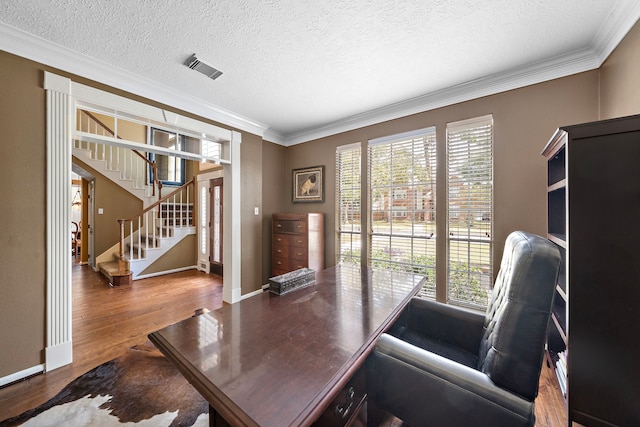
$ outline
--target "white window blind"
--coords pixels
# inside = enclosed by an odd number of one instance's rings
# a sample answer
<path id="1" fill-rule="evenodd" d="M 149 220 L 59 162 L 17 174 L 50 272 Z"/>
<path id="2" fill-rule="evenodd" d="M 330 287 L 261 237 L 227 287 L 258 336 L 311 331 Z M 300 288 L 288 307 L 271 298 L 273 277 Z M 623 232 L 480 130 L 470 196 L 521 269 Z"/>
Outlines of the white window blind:
<path id="1" fill-rule="evenodd" d="M 370 206 L 369 265 L 375 268 L 415 272 L 427 276 L 427 283 L 423 290 L 426 295 L 435 297 L 436 237 L 435 199 L 436 191 L 436 140 L 435 127 L 410 132 L 369 141 L 369 198 Z"/>
<path id="2" fill-rule="evenodd" d="M 491 115 L 447 124 L 447 178 L 448 200 L 448 298 L 451 302 L 478 307 L 486 307 L 490 293 L 492 273 L 492 263 L 493 177 L 493 120 Z"/>
<path id="3" fill-rule="evenodd" d="M 336 222 L 337 232 L 336 247 L 336 258 L 337 263 L 361 264 L 361 244 L 362 240 L 361 233 L 361 147 L 360 142 L 338 147 L 336 153 L 336 217 L 340 219 Z"/>

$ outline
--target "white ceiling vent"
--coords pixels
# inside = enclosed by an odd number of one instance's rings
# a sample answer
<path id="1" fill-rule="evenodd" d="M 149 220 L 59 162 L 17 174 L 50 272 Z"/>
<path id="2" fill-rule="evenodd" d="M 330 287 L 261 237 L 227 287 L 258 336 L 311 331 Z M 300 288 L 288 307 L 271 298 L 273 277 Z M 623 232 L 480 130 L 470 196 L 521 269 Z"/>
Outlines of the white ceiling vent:
<path id="1" fill-rule="evenodd" d="M 195 53 L 184 62 L 184 65 L 201 73 L 214 80 L 224 73 L 216 69 L 210 65 L 197 58 Z"/>

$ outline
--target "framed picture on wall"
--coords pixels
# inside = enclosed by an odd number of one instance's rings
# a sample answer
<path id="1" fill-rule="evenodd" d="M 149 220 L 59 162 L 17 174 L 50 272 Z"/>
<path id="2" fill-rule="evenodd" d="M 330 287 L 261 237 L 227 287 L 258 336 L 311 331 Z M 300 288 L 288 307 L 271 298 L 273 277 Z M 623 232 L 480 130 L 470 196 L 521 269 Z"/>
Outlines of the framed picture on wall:
<path id="1" fill-rule="evenodd" d="M 295 203 L 310 202 L 324 202 L 324 166 L 312 166 L 314 167 L 301 168 L 292 170 L 292 201 Z"/>

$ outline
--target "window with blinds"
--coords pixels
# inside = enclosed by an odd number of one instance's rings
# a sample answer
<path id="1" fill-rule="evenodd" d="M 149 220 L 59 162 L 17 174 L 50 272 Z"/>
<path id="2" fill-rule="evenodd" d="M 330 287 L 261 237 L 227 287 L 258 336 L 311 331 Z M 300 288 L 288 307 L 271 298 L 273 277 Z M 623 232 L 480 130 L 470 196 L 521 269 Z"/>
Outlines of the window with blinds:
<path id="1" fill-rule="evenodd" d="M 447 184 L 448 206 L 448 252 L 447 265 L 448 301 L 478 307 L 486 307 L 490 294 L 492 278 L 492 270 L 493 170 L 493 120 L 491 115 L 447 124 Z"/>
<path id="2" fill-rule="evenodd" d="M 369 141 L 368 153 L 369 159 L 369 193 L 370 213 L 369 257 L 368 264 L 373 267 L 419 273 L 427 277 L 427 283 L 424 291 L 426 295 L 435 297 L 436 237 L 435 197 L 436 193 L 436 141 L 435 126 L 407 133 L 390 136 Z"/>
<path id="3" fill-rule="evenodd" d="M 362 243 L 361 230 L 361 149 L 360 142 L 338 147 L 336 151 L 336 220 L 337 233 L 336 244 L 336 257 L 338 263 L 361 264 L 361 247 Z"/>

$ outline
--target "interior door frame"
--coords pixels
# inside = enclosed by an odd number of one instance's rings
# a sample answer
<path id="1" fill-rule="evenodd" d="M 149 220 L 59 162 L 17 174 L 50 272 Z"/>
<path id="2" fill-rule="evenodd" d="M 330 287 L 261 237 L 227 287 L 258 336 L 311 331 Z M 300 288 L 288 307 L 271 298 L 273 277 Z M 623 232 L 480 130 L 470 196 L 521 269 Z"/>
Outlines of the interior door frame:
<path id="1" fill-rule="evenodd" d="M 92 136 L 75 130 L 75 109 L 79 102 L 98 102 L 102 107 L 133 114 L 139 110 L 138 116 L 157 117 L 156 122 L 181 123 L 186 127 L 192 127 L 200 133 L 225 142 L 223 153 L 226 157 L 219 162 L 223 165 L 227 185 L 232 191 L 225 192 L 225 217 L 229 219 L 224 224 L 225 243 L 224 248 L 224 259 L 229 260 L 223 279 L 223 301 L 232 304 L 242 299 L 241 282 L 241 272 L 242 254 L 240 246 L 241 238 L 241 186 L 240 165 L 242 135 L 238 132 L 179 115 L 175 113 L 75 82 L 68 78 L 45 71 L 43 85 L 46 95 L 46 138 L 47 166 L 46 179 L 47 193 L 46 218 L 47 230 L 46 305 L 45 309 L 46 323 L 46 342 L 44 350 L 44 369 L 48 371 L 73 363 L 72 323 L 71 270 L 72 255 L 69 249 L 69 237 L 71 233 L 70 214 L 71 201 L 70 182 L 72 167 L 72 139 L 78 136 L 92 140 Z M 149 151 L 145 145 L 107 137 L 95 137 L 102 142 L 106 138 L 112 145 L 131 146 Z M 184 153 L 185 157 L 194 160 L 211 161 L 212 159 L 198 154 Z"/>
<path id="2" fill-rule="evenodd" d="M 209 256 L 210 272 L 221 276 L 223 275 L 224 257 L 224 235 L 223 231 L 224 227 L 224 178 L 222 177 L 210 179 L 210 186 L 209 190 L 210 200 L 209 204 L 210 208 L 208 230 L 209 228 L 209 240 L 210 254 Z M 216 204 L 216 199 L 219 200 L 220 206 L 218 209 L 219 220 L 218 229 L 219 240 L 218 247 L 220 262 L 213 259 L 216 242 L 214 237 L 216 228 L 216 220 L 215 222 L 216 212 L 214 211 Z M 218 199 L 215 196 L 215 190 L 218 186 L 220 189 L 220 195 Z"/>
<path id="3" fill-rule="evenodd" d="M 208 223 L 211 217 L 211 208 L 210 197 L 211 181 L 218 178 L 224 178 L 224 170 L 218 170 L 204 173 L 197 176 L 198 208 L 198 216 L 197 239 L 198 245 L 197 252 L 198 256 L 196 265 L 198 270 L 205 272 L 208 274 L 211 272 L 210 257 L 211 253 L 210 234 L 210 228 Z M 224 227 L 223 229 L 223 237 L 224 235 Z"/>

